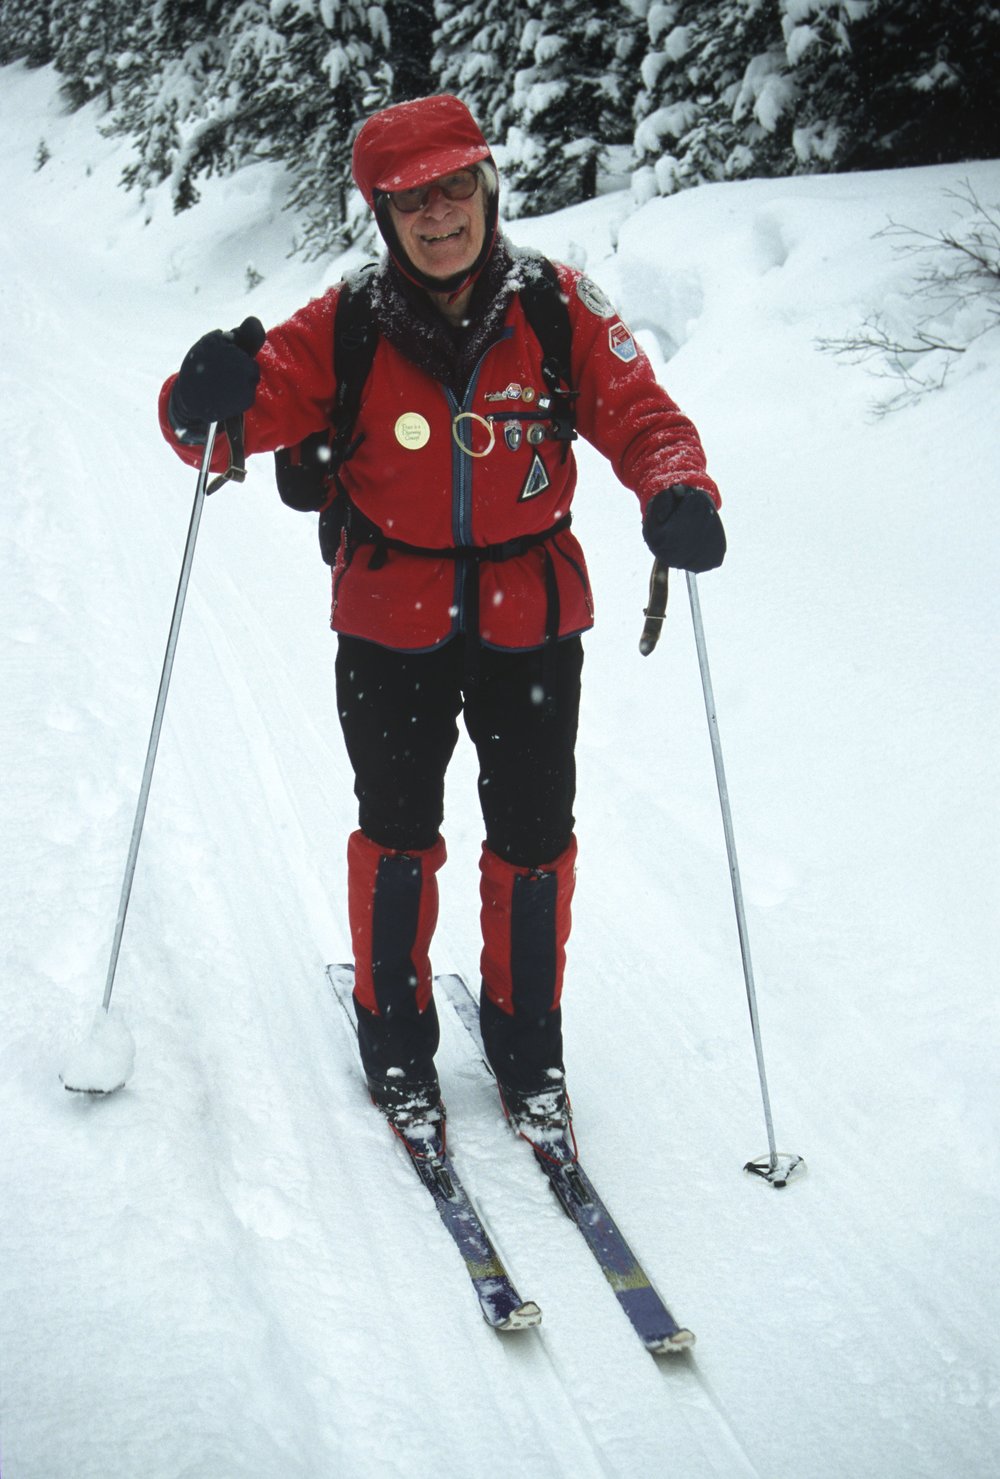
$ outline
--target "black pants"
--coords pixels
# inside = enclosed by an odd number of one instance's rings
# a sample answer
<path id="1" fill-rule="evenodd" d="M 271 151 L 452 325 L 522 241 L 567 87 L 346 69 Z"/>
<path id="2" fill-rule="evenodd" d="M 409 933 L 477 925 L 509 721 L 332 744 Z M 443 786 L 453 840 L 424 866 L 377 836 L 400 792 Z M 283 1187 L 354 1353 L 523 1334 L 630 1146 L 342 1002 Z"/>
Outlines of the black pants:
<path id="1" fill-rule="evenodd" d="M 541 651 L 514 652 L 480 648 L 471 675 L 465 641 L 459 637 L 430 652 L 404 653 L 341 635 L 336 664 L 338 710 L 355 778 L 361 832 L 379 845 L 400 850 L 430 848 L 442 826 L 445 773 L 458 739 L 457 719 L 460 712 L 478 753 L 480 798 L 489 849 L 509 863 L 532 868 L 554 860 L 569 844 L 574 826 L 575 758 L 583 651 L 579 636 L 560 641 L 546 666 Z"/>

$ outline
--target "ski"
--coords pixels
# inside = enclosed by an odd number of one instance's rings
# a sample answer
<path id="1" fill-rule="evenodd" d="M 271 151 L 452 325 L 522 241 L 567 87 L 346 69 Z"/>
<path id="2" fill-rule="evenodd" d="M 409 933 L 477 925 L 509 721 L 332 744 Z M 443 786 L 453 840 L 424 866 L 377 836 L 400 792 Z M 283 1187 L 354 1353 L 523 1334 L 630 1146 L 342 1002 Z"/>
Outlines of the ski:
<path id="1" fill-rule="evenodd" d="M 641 1341 L 653 1355 L 676 1354 L 690 1348 L 696 1341 L 692 1331 L 680 1326 L 653 1286 L 649 1278 L 581 1164 L 571 1125 L 566 1132 L 547 1132 L 537 1141 L 518 1131 L 531 1147 L 537 1163 L 548 1179 L 564 1211 L 576 1225 Z M 436 977 L 436 985 L 444 991 L 475 1044 L 485 1068 L 489 1071 L 480 1032 L 478 1004 L 463 977 L 454 974 Z"/>
<path id="2" fill-rule="evenodd" d="M 535 1327 L 541 1322 L 541 1311 L 536 1303 L 522 1299 L 503 1264 L 476 1209 L 463 1186 L 447 1148 L 443 1124 L 426 1124 L 402 1128 L 389 1124 L 389 1128 L 403 1146 L 422 1184 L 426 1187 L 443 1222 L 461 1256 L 487 1323 L 497 1331 L 506 1332 Z M 353 1033 L 356 1029 L 351 1003 L 354 978 L 352 965 L 328 965 L 327 976 Z"/>

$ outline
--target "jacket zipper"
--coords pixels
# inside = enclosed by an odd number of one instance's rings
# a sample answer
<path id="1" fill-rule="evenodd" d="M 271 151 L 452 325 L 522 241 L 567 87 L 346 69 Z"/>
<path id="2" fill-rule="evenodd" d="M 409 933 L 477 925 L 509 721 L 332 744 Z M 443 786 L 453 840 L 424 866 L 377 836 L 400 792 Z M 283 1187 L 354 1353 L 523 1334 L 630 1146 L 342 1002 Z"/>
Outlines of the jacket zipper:
<path id="1" fill-rule="evenodd" d="M 473 458 L 464 453 L 452 433 L 452 466 L 453 510 L 452 525 L 453 535 L 456 545 L 472 545 L 472 506 Z M 461 402 L 447 386 L 442 386 L 452 415 L 452 428 L 457 414 L 471 410 L 482 366 L 490 350 L 513 335 L 513 327 L 507 326 L 500 338 L 486 348 L 474 367 Z M 455 631 L 465 631 L 465 583 L 467 562 L 458 559 L 456 566 L 455 597 L 454 602 L 457 612 Z M 468 577 L 479 579 L 477 567 Z"/>

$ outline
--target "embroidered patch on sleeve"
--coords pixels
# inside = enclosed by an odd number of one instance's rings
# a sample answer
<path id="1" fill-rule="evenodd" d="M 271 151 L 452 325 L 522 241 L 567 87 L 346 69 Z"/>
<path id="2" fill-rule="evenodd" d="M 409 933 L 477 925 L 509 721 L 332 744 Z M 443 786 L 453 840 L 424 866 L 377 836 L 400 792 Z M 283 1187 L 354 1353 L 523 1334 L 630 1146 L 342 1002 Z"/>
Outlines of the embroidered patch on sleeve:
<path id="1" fill-rule="evenodd" d="M 637 356 L 638 350 L 633 337 L 631 333 L 624 323 L 618 320 L 609 328 L 608 339 L 610 349 L 620 360 L 626 363 L 633 361 Z"/>
<path id="2" fill-rule="evenodd" d="M 577 294 L 584 306 L 597 317 L 604 319 L 615 316 L 616 312 L 615 308 L 601 288 L 592 280 L 585 276 L 578 279 L 576 287 Z"/>

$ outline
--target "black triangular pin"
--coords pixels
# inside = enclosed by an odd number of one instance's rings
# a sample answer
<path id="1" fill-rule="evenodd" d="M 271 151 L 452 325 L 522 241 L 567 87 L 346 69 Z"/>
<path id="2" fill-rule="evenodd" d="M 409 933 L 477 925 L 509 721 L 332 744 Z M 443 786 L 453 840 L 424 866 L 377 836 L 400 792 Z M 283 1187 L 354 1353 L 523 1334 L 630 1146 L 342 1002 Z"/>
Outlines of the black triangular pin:
<path id="1" fill-rule="evenodd" d="M 541 494 L 551 484 L 543 461 L 536 450 L 526 479 L 519 496 L 518 501 L 525 501 Z"/>

